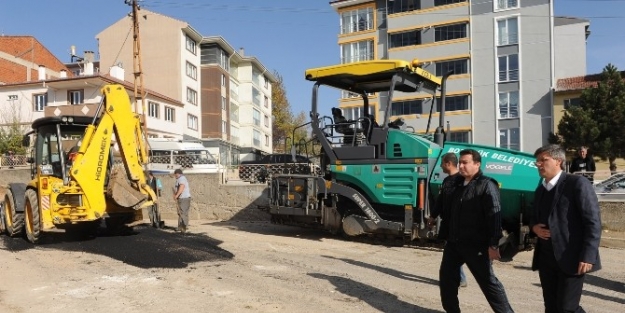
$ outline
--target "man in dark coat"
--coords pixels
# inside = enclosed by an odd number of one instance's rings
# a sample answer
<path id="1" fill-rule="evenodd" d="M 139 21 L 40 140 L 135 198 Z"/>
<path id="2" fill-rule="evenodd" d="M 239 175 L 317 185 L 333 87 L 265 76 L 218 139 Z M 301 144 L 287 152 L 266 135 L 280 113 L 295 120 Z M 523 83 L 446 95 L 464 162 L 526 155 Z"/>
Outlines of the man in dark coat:
<path id="1" fill-rule="evenodd" d="M 582 146 L 578 151 L 578 156 L 573 160 L 569 169 L 569 173 L 580 173 L 584 176 L 588 178 L 592 182 L 594 179 L 594 173 L 596 170 L 596 166 L 594 160 L 592 156 L 588 154 L 588 147 Z"/>
<path id="2" fill-rule="evenodd" d="M 537 169 L 544 182 L 536 189 L 533 212 L 530 223 L 531 230 L 539 237 L 534 254 L 532 265 L 532 270 L 538 270 L 542 288 L 545 307 L 545 312 L 585 312 L 579 304 L 581 298 L 585 274 L 600 269 L 599 246 L 601 234 L 601 226 L 600 211 L 597 196 L 590 181 L 582 177 L 565 173 L 562 169 L 565 158 L 565 151 L 557 145 L 548 145 L 538 149 L 535 153 Z"/>
<path id="3" fill-rule="evenodd" d="M 439 274 L 441 301 L 445 311 L 451 313 L 460 313 L 458 294 L 458 287 L 460 282 L 459 267 L 466 263 L 492 309 L 495 313 L 508 313 L 513 312 L 507 297 L 504 287 L 494 274 L 491 261 L 500 259 L 498 243 L 502 236 L 500 194 L 497 181 L 484 175 L 480 170 L 481 156 L 478 151 L 472 149 L 460 150 L 459 171 L 460 175 L 455 178 L 453 182 L 454 186 L 447 209 L 441 212 L 442 221 L 441 230 L 439 236 L 447 240 L 444 249 Z"/>

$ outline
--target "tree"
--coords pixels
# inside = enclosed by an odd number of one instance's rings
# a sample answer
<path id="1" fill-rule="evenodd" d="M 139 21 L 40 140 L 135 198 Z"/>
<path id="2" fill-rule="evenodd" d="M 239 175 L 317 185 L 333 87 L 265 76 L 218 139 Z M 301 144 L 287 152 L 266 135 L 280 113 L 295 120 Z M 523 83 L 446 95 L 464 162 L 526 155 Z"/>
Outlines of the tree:
<path id="1" fill-rule="evenodd" d="M 588 146 L 595 156 L 608 160 L 610 164 L 610 170 L 615 171 L 616 167 L 615 161 L 625 150 L 625 84 L 621 74 L 614 65 L 608 64 L 601 73 L 601 80 L 596 87 L 587 88 L 582 93 L 580 100 L 580 105 L 568 108 L 558 126 L 558 132 L 562 139 L 562 144 L 565 148 L 574 149 L 582 145 Z"/>
<path id="2" fill-rule="evenodd" d="M 308 127 L 304 127 L 298 128 L 294 135 L 294 131 L 297 127 L 306 123 L 306 115 L 301 111 L 297 116 L 293 114 L 287 95 L 282 76 L 277 71 L 273 71 L 277 81 L 272 84 L 272 113 L 274 118 L 272 126 L 273 146 L 275 152 L 289 152 L 293 143 L 297 144 L 305 141 L 308 136 Z M 305 152 L 302 148 L 303 154 Z"/>
<path id="3" fill-rule="evenodd" d="M 0 153 L 5 155 L 8 151 L 12 151 L 16 154 L 20 155 L 26 153 L 26 147 L 22 147 L 22 140 L 23 136 L 27 131 L 29 127 L 28 123 L 31 119 L 28 114 L 23 113 L 22 106 L 23 105 L 21 100 L 10 100 L 0 111 Z M 25 105 L 30 105 L 30 103 L 26 103 Z"/>

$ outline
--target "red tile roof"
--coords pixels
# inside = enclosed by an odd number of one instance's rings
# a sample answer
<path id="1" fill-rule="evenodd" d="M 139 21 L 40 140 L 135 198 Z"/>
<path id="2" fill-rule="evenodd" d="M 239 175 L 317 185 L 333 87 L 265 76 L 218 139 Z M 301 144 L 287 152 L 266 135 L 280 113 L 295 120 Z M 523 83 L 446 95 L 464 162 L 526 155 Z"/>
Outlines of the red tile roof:
<path id="1" fill-rule="evenodd" d="M 590 75 L 565 78 L 557 80 L 556 92 L 565 91 L 580 91 L 590 87 L 596 87 L 599 81 L 601 81 L 601 74 L 594 74 Z M 625 81 L 625 71 L 620 73 Z"/>
<path id="2" fill-rule="evenodd" d="M 4 59 L 2 65 L 2 70 L 0 73 L 0 82 L 11 83 L 26 81 L 27 68 L 23 65 L 19 64 L 18 60 L 25 61 L 38 65 L 42 65 L 56 73 L 63 69 L 67 71 L 67 75 L 71 78 L 72 74 L 66 66 L 33 36 L 0 36 L 0 51 L 10 55 L 14 58 Z M 37 69 L 31 69 L 31 80 L 37 80 Z"/>

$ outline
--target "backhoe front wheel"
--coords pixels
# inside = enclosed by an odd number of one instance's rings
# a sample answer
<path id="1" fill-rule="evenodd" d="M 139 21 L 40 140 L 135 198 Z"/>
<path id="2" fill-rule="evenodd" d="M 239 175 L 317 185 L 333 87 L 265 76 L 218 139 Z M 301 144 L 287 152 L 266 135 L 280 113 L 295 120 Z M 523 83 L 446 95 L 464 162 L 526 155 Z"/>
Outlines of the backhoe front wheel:
<path id="1" fill-rule="evenodd" d="M 24 227 L 27 239 L 32 243 L 37 243 L 41 236 L 41 218 L 37 194 L 34 190 L 28 189 L 25 193 L 25 214 L 24 219 L 25 223 L 25 227 Z"/>
<path id="2" fill-rule="evenodd" d="M 5 195 L 3 210 L 4 222 L 4 227 L 6 232 L 9 236 L 13 237 L 21 233 L 24 225 L 24 217 L 23 213 L 15 211 L 16 210 L 13 192 L 8 188 Z"/>

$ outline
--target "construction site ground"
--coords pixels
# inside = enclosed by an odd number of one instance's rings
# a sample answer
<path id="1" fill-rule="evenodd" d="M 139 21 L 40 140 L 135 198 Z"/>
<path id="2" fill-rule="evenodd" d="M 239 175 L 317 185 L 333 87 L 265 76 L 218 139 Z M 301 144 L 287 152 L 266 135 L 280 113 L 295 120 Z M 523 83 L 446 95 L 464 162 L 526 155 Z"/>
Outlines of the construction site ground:
<path id="1" fill-rule="evenodd" d="M 217 221 L 193 221 L 188 235 L 174 232 L 175 220 L 166 220 L 166 229 L 158 230 L 140 224 L 131 235 L 77 239 L 71 238 L 62 233 L 50 233 L 40 245 L 34 246 L 19 238 L 0 237 L 0 312 L 263 312 L 442 312 L 438 287 L 438 272 L 442 253 L 438 250 L 376 245 L 345 240 L 314 230 L 271 224 L 267 222 Z M 604 233 L 604 244 L 600 251 L 604 269 L 587 276 L 582 300 L 586 312 L 622 312 L 625 306 L 624 235 L 620 233 Z M 504 285 L 515 312 L 539 312 L 543 310 L 538 274 L 530 269 L 532 252 L 522 252 L 509 262 L 494 262 L 495 272 Z M 468 287 L 458 289 L 463 312 L 491 312 L 476 283 L 468 272 Z"/>

